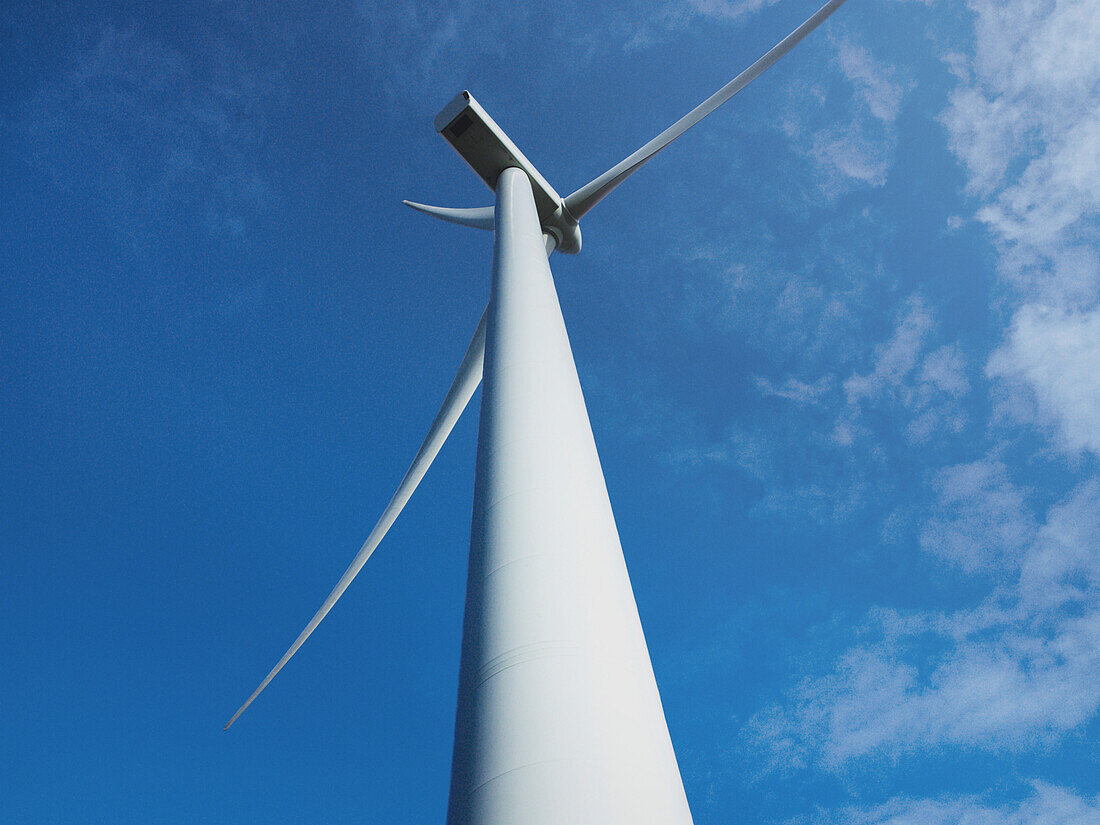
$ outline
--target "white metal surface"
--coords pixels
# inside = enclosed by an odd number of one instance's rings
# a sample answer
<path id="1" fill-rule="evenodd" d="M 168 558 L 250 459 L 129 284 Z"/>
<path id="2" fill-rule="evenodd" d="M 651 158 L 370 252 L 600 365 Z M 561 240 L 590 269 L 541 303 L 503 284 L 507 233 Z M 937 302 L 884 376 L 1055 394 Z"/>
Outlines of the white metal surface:
<path id="1" fill-rule="evenodd" d="M 501 173 L 497 186 L 493 283 L 487 323 L 485 364 L 448 825 L 690 825 L 691 818 L 662 709 L 551 273 L 528 175 L 513 167 Z"/>
<path id="2" fill-rule="evenodd" d="M 506 168 L 520 168 L 529 176 L 541 222 L 546 223 L 560 206 L 562 198 L 509 137 L 469 92 L 464 90 L 454 97 L 435 118 L 434 123 L 436 129 L 491 190 L 495 189 L 499 174 Z"/>

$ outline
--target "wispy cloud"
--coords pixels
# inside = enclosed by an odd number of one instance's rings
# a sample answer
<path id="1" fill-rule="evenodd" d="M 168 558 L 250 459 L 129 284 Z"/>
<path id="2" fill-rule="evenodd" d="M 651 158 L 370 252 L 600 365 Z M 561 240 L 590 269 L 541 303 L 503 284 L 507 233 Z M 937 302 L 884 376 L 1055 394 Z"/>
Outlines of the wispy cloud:
<path id="1" fill-rule="evenodd" d="M 387 95 L 420 103 L 422 95 L 442 82 L 457 81 L 477 71 L 481 62 L 502 56 L 525 38 L 531 50 L 553 42 L 560 61 L 555 70 L 563 73 L 578 72 L 609 50 L 635 52 L 653 47 L 695 22 L 709 20 L 736 25 L 778 2 L 774 0 L 635 0 L 612 5 L 588 4 L 573 0 L 555 5 L 552 18 L 569 22 L 565 25 L 548 24 L 545 14 L 526 4 L 499 5 L 483 0 L 469 0 L 431 5 L 404 0 L 397 11 L 364 1 L 357 5 L 363 59 L 371 72 L 374 85 Z"/>
<path id="2" fill-rule="evenodd" d="M 977 607 L 951 613 L 881 610 L 871 613 L 865 631 L 870 641 L 847 650 L 829 676 L 805 681 L 792 692 L 787 703 L 764 708 L 745 726 L 745 738 L 762 754 L 761 769 L 780 770 L 810 766 L 838 773 L 867 758 L 895 760 L 904 754 L 938 755 L 944 747 L 964 747 L 997 753 L 1012 752 L 1055 741 L 1084 724 L 1100 707 L 1100 600 L 1095 584 L 1100 578 L 1100 484 L 1087 482 L 1049 510 L 1041 527 L 1032 529 L 1023 502 L 999 476 L 999 468 L 960 467 L 940 483 L 946 507 L 954 500 L 974 496 L 945 532 L 957 530 L 946 553 L 929 546 L 930 551 L 963 559 L 971 568 L 1005 566 L 1012 572 Z M 1004 544 L 998 557 L 983 536 L 983 525 L 991 525 Z M 928 545 L 944 536 L 928 535 Z"/>
<path id="3" fill-rule="evenodd" d="M 735 20 L 754 13 L 779 1 L 777 0 L 688 0 L 687 4 L 691 9 L 704 16 Z"/>
<path id="4" fill-rule="evenodd" d="M 834 36 L 831 41 L 836 54 L 836 64 L 847 85 L 847 118 L 826 124 L 816 122 L 813 113 L 825 103 L 831 94 L 827 76 L 804 80 L 792 87 L 791 97 L 785 108 L 782 128 L 798 152 L 812 161 L 820 178 L 820 191 L 834 198 L 856 186 L 878 187 L 884 185 L 895 158 L 897 139 L 896 123 L 906 94 L 913 86 L 896 68 L 875 59 L 869 50 L 846 36 Z"/>
<path id="5" fill-rule="evenodd" d="M 935 437 L 960 433 L 968 421 L 962 403 L 970 389 L 964 359 L 957 345 L 949 344 L 931 350 L 930 345 L 936 334 L 936 324 L 931 309 L 923 299 L 915 295 L 905 300 L 891 338 L 873 348 L 872 368 L 869 372 L 852 374 L 843 384 L 847 406 L 838 417 L 834 433 L 835 443 L 847 446 L 866 432 L 861 420 L 866 408 L 893 408 L 906 423 L 904 433 L 909 443 L 924 443 Z"/>
<path id="6" fill-rule="evenodd" d="M 173 245 L 195 231 L 228 245 L 243 245 L 271 208 L 275 197 L 257 157 L 265 129 L 256 79 L 238 69 L 207 69 L 200 73 L 180 52 L 134 31 L 105 28 L 94 47 L 75 58 L 73 69 L 46 83 L 24 104 L 14 125 L 18 148 L 27 160 L 46 172 L 56 185 L 93 210 L 149 273 L 160 276 L 169 262 Z"/>
<path id="7" fill-rule="evenodd" d="M 904 95 L 911 85 L 898 82 L 895 72 L 874 61 L 867 49 L 846 38 L 840 40 L 837 55 L 841 71 L 853 86 L 857 95 L 867 107 L 871 115 L 882 122 L 893 123 L 899 116 Z"/>
<path id="8" fill-rule="evenodd" d="M 1016 310 L 1004 344 L 989 360 L 988 375 L 1006 382 L 1012 408 L 1033 410 L 1032 422 L 1052 424 L 1059 443 L 1069 451 L 1098 450 L 1100 391 L 1095 365 L 1100 354 L 1098 310 L 1100 299 L 1100 114 L 1095 102 L 1100 91 L 1100 18 L 1089 0 L 1003 4 L 974 0 L 977 49 L 974 58 L 949 57 L 959 83 L 943 116 L 951 147 L 967 172 L 967 190 L 977 199 L 976 218 L 986 226 L 999 252 L 999 268 Z"/>
<path id="9" fill-rule="evenodd" d="M 753 380 L 756 387 L 762 396 L 781 398 L 799 404 L 819 404 L 832 387 L 834 382 L 832 376 L 824 376 L 810 383 L 789 377 L 780 384 L 776 383 L 764 376 L 756 375 Z"/>
<path id="10" fill-rule="evenodd" d="M 487 55 L 500 54 L 508 41 L 527 29 L 526 22 L 533 12 L 523 4 L 513 4 L 503 7 L 481 0 L 471 0 L 442 4 L 425 4 L 404 0 L 396 11 L 372 2 L 362 2 L 357 5 L 362 57 L 371 75 L 373 87 L 388 96 L 416 106 L 439 107 L 439 101 L 435 99 L 439 87 L 448 89 L 462 80 Z"/>
<path id="11" fill-rule="evenodd" d="M 868 374 L 854 375 L 845 382 L 844 388 L 850 404 L 865 398 L 877 397 L 898 387 L 915 369 L 926 341 L 934 326 L 933 315 L 923 300 L 915 296 L 907 300 L 891 338 L 874 348 L 874 369 Z"/>
<path id="12" fill-rule="evenodd" d="M 1036 781 L 1030 784 L 1030 792 L 1021 799 L 1006 801 L 997 801 L 973 795 L 947 795 L 925 799 L 901 796 L 883 804 L 866 807 L 847 807 L 834 811 L 821 811 L 811 816 L 789 820 L 788 825 L 963 825 L 1082 825 L 1088 825 L 1100 819 L 1100 798 L 1080 794 L 1071 789 Z"/>
<path id="13" fill-rule="evenodd" d="M 938 473 L 933 483 L 937 497 L 932 513 L 923 526 L 919 539 L 922 550 L 942 558 L 968 573 L 996 573 L 1018 567 L 1020 556 L 1034 537 L 1035 525 L 1026 503 L 1025 493 L 1011 482 L 1006 466 L 997 459 L 985 458 L 977 461 L 948 467 Z"/>
<path id="14" fill-rule="evenodd" d="M 1005 343 L 990 359 L 987 370 L 991 377 L 1004 379 L 1010 383 L 1010 392 L 1002 413 L 1015 419 L 1042 425 L 1052 424 L 1057 432 L 1058 440 L 1070 453 L 1086 449 L 1100 456 L 1100 307 L 1084 313 L 1028 303 L 1017 312 Z M 1025 388 L 1030 391 L 1034 404 L 1028 404 Z"/>

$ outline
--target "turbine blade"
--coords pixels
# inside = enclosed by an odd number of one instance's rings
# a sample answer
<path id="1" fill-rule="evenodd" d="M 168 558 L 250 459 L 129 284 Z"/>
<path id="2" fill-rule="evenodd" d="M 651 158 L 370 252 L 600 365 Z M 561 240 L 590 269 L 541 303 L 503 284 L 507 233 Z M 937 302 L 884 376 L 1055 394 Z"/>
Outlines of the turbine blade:
<path id="1" fill-rule="evenodd" d="M 374 528 L 332 591 L 298 637 L 243 705 L 236 712 L 222 730 L 227 730 L 260 694 L 309 637 L 357 575 L 386 534 L 408 501 L 442 446 L 481 381 L 484 355 L 487 310 L 483 315 L 444 401 L 411 465 Z"/>
<path id="2" fill-rule="evenodd" d="M 657 153 L 732 97 L 775 63 L 818 26 L 842 4 L 845 0 L 830 0 L 784 39 L 736 77 L 676 122 L 622 161 L 565 198 L 564 203 L 569 213 L 578 220 L 616 187 Z"/>
<path id="3" fill-rule="evenodd" d="M 448 222 L 470 227 L 488 230 L 492 230 L 494 226 L 494 207 L 490 206 L 475 208 L 458 208 L 442 207 L 422 204 L 403 199 L 402 203 L 415 210 Z"/>

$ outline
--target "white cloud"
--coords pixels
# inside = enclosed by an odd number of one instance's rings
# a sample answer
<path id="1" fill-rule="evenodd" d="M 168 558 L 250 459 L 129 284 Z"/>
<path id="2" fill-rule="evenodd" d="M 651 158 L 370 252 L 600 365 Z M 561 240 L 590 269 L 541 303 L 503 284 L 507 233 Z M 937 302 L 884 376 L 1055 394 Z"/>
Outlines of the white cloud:
<path id="1" fill-rule="evenodd" d="M 825 174 L 822 184 L 825 188 L 836 193 L 842 191 L 847 181 L 855 181 L 873 187 L 884 186 L 889 171 L 893 164 L 896 138 L 883 129 L 861 121 L 851 121 L 814 132 L 808 155 L 816 162 L 820 172 Z"/>
<path id="2" fill-rule="evenodd" d="M 434 112 L 439 106 L 439 89 L 459 88 L 485 56 L 502 53 L 508 42 L 529 29 L 527 21 L 533 11 L 525 4 L 494 5 L 482 0 L 463 0 L 442 4 L 427 4 L 404 0 L 397 9 L 373 2 L 360 2 L 357 6 L 363 59 L 371 73 L 372 86 L 391 98 L 400 99 L 405 107 Z"/>
<path id="3" fill-rule="evenodd" d="M 933 515 L 927 520 L 920 534 L 921 549 L 948 561 L 969 573 L 999 571 L 1017 564 L 1021 554 L 1033 538 L 1036 528 L 1026 505 L 1024 493 L 1011 483 L 1006 467 L 998 460 L 984 459 L 975 462 L 949 467 L 939 473 L 934 483 L 938 499 Z"/>
<path id="4" fill-rule="evenodd" d="M 945 500 L 963 499 L 960 519 L 972 518 L 964 532 L 980 540 L 982 525 L 991 522 L 1011 552 L 1003 553 L 999 564 L 1012 570 L 1007 584 L 995 588 L 977 607 L 952 613 L 873 611 L 864 632 L 872 640 L 847 650 L 829 676 L 805 681 L 791 693 L 788 703 L 764 708 L 745 726 L 744 737 L 759 755 L 762 770 L 808 765 L 840 773 L 857 762 L 873 759 L 895 760 L 906 754 L 937 755 L 944 747 L 963 747 L 994 752 L 1017 752 L 1055 741 L 1093 718 L 1100 706 L 1100 591 L 1094 585 L 1100 578 L 1100 482 L 1086 482 L 1048 512 L 1044 524 L 1033 532 L 1020 510 L 1021 505 L 995 467 L 963 467 L 944 481 Z M 994 488 L 992 516 L 980 490 Z"/>
<path id="5" fill-rule="evenodd" d="M 1092 0 L 1023 0 L 1013 3 L 973 0 L 970 5 L 975 14 L 976 54 L 969 60 L 954 54 L 948 59 L 960 81 L 942 117 L 951 147 L 967 173 L 967 191 L 979 199 L 974 216 L 988 229 L 999 255 L 999 271 L 1010 291 L 1010 306 L 1017 306 L 1007 339 L 989 361 L 987 374 L 1008 384 L 1010 410 L 1018 418 L 1053 425 L 1059 444 L 1071 452 L 1100 450 L 1100 371 L 1095 368 L 1100 352 L 1100 158 L 1100 50 L 1100 17 Z"/>
<path id="6" fill-rule="evenodd" d="M 944 116 L 953 149 L 961 159 L 969 175 L 971 192 L 993 194 L 1007 181 L 1009 168 L 1020 158 L 1038 157 L 1041 164 L 1049 146 L 1057 151 L 1071 127 L 1094 114 L 1093 101 L 1100 75 L 1100 60 L 1094 47 L 1100 36 L 1100 23 L 1092 0 L 1020 0 L 1011 4 L 991 0 L 972 0 L 970 5 L 975 14 L 975 57 L 964 61 L 953 55 L 953 64 L 965 81 L 951 97 L 951 103 Z"/>
<path id="7" fill-rule="evenodd" d="M 758 390 L 764 397 L 776 397 L 791 401 L 797 404 L 819 404 L 832 388 L 834 382 L 832 376 L 824 376 L 811 383 L 805 382 L 792 377 L 788 378 L 781 384 L 777 384 L 766 377 L 757 375 L 753 379 Z"/>
<path id="8" fill-rule="evenodd" d="M 956 347 L 946 346 L 930 354 L 923 362 L 920 372 L 920 383 L 944 392 L 959 395 L 966 393 L 969 389 L 969 382 L 966 376 L 964 359 Z"/>
<path id="9" fill-rule="evenodd" d="M 929 799 L 898 797 L 882 804 L 869 807 L 849 807 L 834 811 L 824 812 L 790 821 L 787 825 L 1091 825 L 1100 820 L 1100 797 L 1089 797 L 1065 788 L 1041 782 L 1033 782 L 1030 794 L 1021 800 L 997 803 L 972 795 L 945 796 Z"/>
<path id="10" fill-rule="evenodd" d="M 869 405 L 894 405 L 905 414 L 904 436 L 911 444 L 924 443 L 941 434 L 955 435 L 962 431 L 968 421 L 961 402 L 970 389 L 963 356 L 956 345 L 946 345 L 928 353 L 928 344 L 937 329 L 930 307 L 918 296 L 913 296 L 906 300 L 892 336 L 873 350 L 873 367 L 870 372 L 852 374 L 843 385 L 848 406 L 836 420 L 833 437 L 837 445 L 850 445 L 866 430 L 860 422 L 863 409 Z"/>
<path id="11" fill-rule="evenodd" d="M 1021 176 L 999 191 L 995 200 L 979 209 L 977 215 L 1003 243 L 1028 245 L 1039 249 L 1063 243 L 1069 230 L 1082 220 L 1094 216 L 1100 201 L 1100 112 L 1093 112 L 1066 124 L 1066 131 L 1050 138 L 1044 151 L 1029 163 Z"/>
<path id="12" fill-rule="evenodd" d="M 692 324 L 704 323 L 725 330 L 735 330 L 737 334 L 775 356 L 798 353 L 804 362 L 827 351 L 834 363 L 851 349 L 859 320 L 852 307 L 866 301 L 865 294 L 874 276 L 875 261 L 860 259 L 849 249 L 839 248 L 823 237 L 814 246 L 813 258 L 791 260 L 791 254 L 765 224 L 747 219 L 722 244 L 693 246 L 681 253 L 682 264 L 698 277 L 685 281 L 685 322 Z M 844 229 L 826 225 L 825 230 L 839 233 L 850 227 L 852 232 L 874 232 L 866 219 L 843 216 Z"/>
<path id="13" fill-rule="evenodd" d="M 1037 611 L 1064 605 L 1088 604 L 1100 590 L 1100 482 L 1095 479 L 1083 483 L 1061 504 L 1051 510 L 1036 542 L 1022 562 L 1020 577 L 1020 597 L 1030 610 Z"/>
<path id="14" fill-rule="evenodd" d="M 726 19 L 739 19 L 776 3 L 779 0 L 688 0 L 688 6 L 702 16 Z"/>
<path id="15" fill-rule="evenodd" d="M 499 4 L 481 0 L 460 0 L 431 4 L 402 0 L 396 9 L 374 2 L 359 2 L 356 7 L 362 58 L 371 72 L 373 85 L 388 96 L 401 99 L 404 105 L 430 109 L 438 106 L 438 87 L 449 88 L 482 74 L 484 61 L 501 56 L 518 47 L 530 51 L 551 41 L 565 72 L 581 70 L 613 48 L 630 52 L 646 49 L 665 40 L 670 32 L 681 30 L 700 18 L 737 24 L 779 0 L 630 0 L 614 4 L 558 3 L 551 14 L 555 21 L 568 21 L 567 25 L 547 24 L 546 12 L 524 3 Z"/>
<path id="16" fill-rule="evenodd" d="M 896 120 L 900 113 L 902 100 L 910 85 L 898 82 L 891 71 L 875 61 L 867 50 L 847 39 L 841 39 L 838 49 L 838 58 L 841 71 L 853 86 L 872 116 L 883 122 L 891 123 Z"/>
<path id="17" fill-rule="evenodd" d="M 908 441 L 915 444 L 927 442 L 940 434 L 957 434 L 963 431 L 968 419 L 961 402 L 971 388 L 966 373 L 965 360 L 956 345 L 946 345 L 925 356 L 907 402 L 912 414 L 905 433 Z"/>
<path id="18" fill-rule="evenodd" d="M 897 142 L 896 121 L 901 111 L 903 101 L 912 84 L 902 79 L 896 69 L 875 59 L 866 48 L 845 37 L 833 37 L 830 41 L 836 49 L 836 64 L 848 85 L 847 118 L 838 122 L 834 108 L 830 107 L 833 118 L 828 124 L 814 122 L 815 113 L 822 108 L 829 96 L 827 78 L 819 77 L 794 84 L 781 126 L 798 152 L 813 161 L 820 179 L 820 192 L 833 197 L 848 190 L 855 184 L 877 187 L 884 185 L 894 162 Z"/>
<path id="19" fill-rule="evenodd" d="M 1015 416 L 1031 415 L 1041 423 L 1053 423 L 1066 447 L 1071 451 L 1088 450 L 1100 455 L 1100 308 L 1087 312 L 1073 312 L 1045 306 L 1027 305 L 1017 313 L 1005 344 L 991 358 L 987 369 L 989 376 L 1007 379 L 1027 387 L 1033 395 L 1034 408 L 1017 403 L 1012 406 Z"/>
<path id="20" fill-rule="evenodd" d="M 843 384 L 850 405 L 866 398 L 875 398 L 895 389 L 910 375 L 917 365 L 919 357 L 927 339 L 934 329 L 934 321 L 931 311 L 919 297 L 914 296 L 908 299 L 891 338 L 874 349 L 874 367 L 870 373 L 853 375 Z"/>

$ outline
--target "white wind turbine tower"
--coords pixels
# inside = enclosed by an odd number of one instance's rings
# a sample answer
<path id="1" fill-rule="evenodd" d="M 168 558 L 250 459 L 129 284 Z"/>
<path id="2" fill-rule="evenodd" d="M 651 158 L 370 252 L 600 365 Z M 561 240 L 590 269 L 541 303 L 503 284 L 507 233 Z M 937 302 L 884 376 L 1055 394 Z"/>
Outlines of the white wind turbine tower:
<path id="1" fill-rule="evenodd" d="M 447 825 L 689 825 L 692 821 L 658 693 L 548 261 L 549 253 L 580 251 L 579 219 L 646 161 L 771 66 L 844 2 L 831 0 L 739 76 L 637 151 L 563 200 L 467 91 L 456 96 L 435 119 L 436 127 L 495 194 L 495 206 L 467 210 L 408 204 L 442 219 L 495 232 L 490 301 L 445 400 L 411 466 L 369 537 L 324 603 L 286 653 L 227 724 L 232 725 L 306 640 L 353 580 L 402 510 L 483 377 L 461 665 Z"/>

